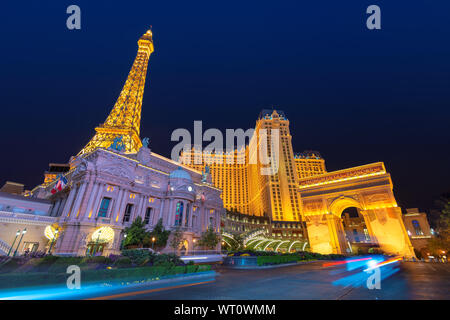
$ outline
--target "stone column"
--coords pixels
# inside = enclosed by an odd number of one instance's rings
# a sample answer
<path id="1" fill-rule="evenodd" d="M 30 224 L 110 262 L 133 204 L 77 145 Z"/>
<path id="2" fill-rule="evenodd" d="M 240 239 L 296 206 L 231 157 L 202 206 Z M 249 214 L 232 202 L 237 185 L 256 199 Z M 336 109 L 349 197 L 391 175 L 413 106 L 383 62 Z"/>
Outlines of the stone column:
<path id="1" fill-rule="evenodd" d="M 165 202 L 168 201 L 164 198 L 159 199 L 161 200 L 159 214 L 158 220 L 162 218 L 163 218 L 163 213 L 164 215 L 163 209 L 164 211 Z M 157 223 L 156 221 L 155 223 Z"/>
<path id="2" fill-rule="evenodd" d="M 415 257 L 414 251 L 402 220 L 401 213 L 401 208 L 397 207 L 391 207 L 389 208 L 385 208 L 366 210 L 368 219 L 368 224 L 366 223 L 367 227 L 371 229 L 376 238 L 382 251 L 389 254 L 400 255 L 409 258 Z"/>
<path id="3" fill-rule="evenodd" d="M 193 224 L 194 212 L 194 204 L 191 205 L 189 220 L 188 223 L 188 227 L 191 228 L 193 228 Z"/>
<path id="4" fill-rule="evenodd" d="M 127 203 L 128 203 L 127 199 L 129 196 L 129 192 L 126 190 L 125 189 L 122 198 L 122 200 L 120 205 L 119 210 L 117 214 L 118 218 L 117 222 L 115 218 L 114 223 L 118 222 L 117 223 L 121 224 L 123 219 L 124 213 L 125 208 Z"/>
<path id="5" fill-rule="evenodd" d="M 76 219 L 78 217 L 80 208 L 81 207 L 81 203 L 84 197 L 85 192 L 87 184 L 86 182 L 82 182 L 80 186 L 80 189 L 77 195 L 72 211 L 70 214 L 71 215 L 73 219 Z"/>
<path id="6" fill-rule="evenodd" d="M 78 190 L 78 188 L 77 186 L 73 186 L 72 190 L 70 192 L 62 213 L 63 220 L 67 218 L 67 215 L 71 207 L 75 196 Z"/>
<path id="7" fill-rule="evenodd" d="M 311 251 L 324 254 L 328 254 L 333 253 L 333 248 L 331 242 L 330 232 L 326 215 L 322 214 L 318 214 L 316 215 L 311 215 L 306 217 L 307 230 Z"/>
<path id="8" fill-rule="evenodd" d="M 92 213 L 91 210 L 92 210 L 92 206 L 94 201 L 97 197 L 98 191 L 99 193 L 99 188 L 100 184 L 98 183 L 94 183 L 92 191 L 89 196 L 89 199 L 86 208 L 86 210 L 82 218 L 84 219 L 82 220 L 87 220 Z"/>
<path id="9" fill-rule="evenodd" d="M 120 213 L 120 208 L 124 192 L 124 189 L 120 188 L 117 196 L 111 209 L 110 216 L 111 221 L 109 222 L 114 223 L 116 222 L 116 218 Z"/>
<path id="10" fill-rule="evenodd" d="M 327 219 L 329 228 L 330 239 L 330 243 L 333 249 L 333 253 L 340 254 L 346 254 L 346 247 L 347 247 L 345 238 L 345 234 L 342 223 L 341 219 L 333 214 L 326 214 Z"/>
<path id="11" fill-rule="evenodd" d="M 90 218 L 87 219 L 92 219 L 92 217 L 96 218 L 98 213 L 101 202 L 101 198 L 103 194 L 103 190 L 104 190 L 106 186 L 107 185 L 103 183 L 99 183 L 99 188 L 98 186 L 97 194 L 93 203 L 92 202 L 92 207 L 89 211 L 88 218 L 90 214 L 91 209 L 92 210 L 92 214 Z"/>

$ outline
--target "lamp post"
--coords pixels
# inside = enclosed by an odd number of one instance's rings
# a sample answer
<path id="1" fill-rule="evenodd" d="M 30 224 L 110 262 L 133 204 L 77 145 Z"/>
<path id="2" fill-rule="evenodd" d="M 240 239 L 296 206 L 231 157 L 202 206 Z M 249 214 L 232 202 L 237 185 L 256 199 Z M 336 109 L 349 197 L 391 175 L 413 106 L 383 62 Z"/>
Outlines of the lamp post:
<path id="1" fill-rule="evenodd" d="M 19 236 L 20 232 L 20 228 L 19 230 L 17 230 L 15 238 L 8 252 L 8 256 L 7 254 L 8 258 L 10 254 L 16 241 L 18 236 Z"/>
<path id="2" fill-rule="evenodd" d="M 195 247 L 196 239 L 193 239 L 193 254 L 194 256 L 196 252 Z"/>
<path id="3" fill-rule="evenodd" d="M 127 238 L 127 234 L 124 234 L 123 238 L 121 242 L 120 250 L 124 249 L 123 248 L 123 244 L 126 238 Z"/>
<path id="4" fill-rule="evenodd" d="M 13 257 L 15 256 L 17 252 L 19 247 L 24 235 L 27 231 L 25 227 L 24 230 L 23 229 L 22 234 L 19 240 L 19 242 L 13 255 Z"/>
<path id="5" fill-rule="evenodd" d="M 155 237 L 152 237 L 152 249 L 154 252 L 153 248 L 154 250 L 154 243 L 156 239 Z"/>
<path id="6" fill-rule="evenodd" d="M 92 255 L 95 256 L 96 250 L 98 246 L 99 240 L 101 234 L 101 230 L 99 230 L 97 239 L 96 240 L 96 241 Z"/>
<path id="7" fill-rule="evenodd" d="M 59 231 L 57 230 L 55 230 L 55 233 L 52 239 L 51 244 L 49 249 L 48 254 L 51 254 L 51 250 L 56 238 Z"/>

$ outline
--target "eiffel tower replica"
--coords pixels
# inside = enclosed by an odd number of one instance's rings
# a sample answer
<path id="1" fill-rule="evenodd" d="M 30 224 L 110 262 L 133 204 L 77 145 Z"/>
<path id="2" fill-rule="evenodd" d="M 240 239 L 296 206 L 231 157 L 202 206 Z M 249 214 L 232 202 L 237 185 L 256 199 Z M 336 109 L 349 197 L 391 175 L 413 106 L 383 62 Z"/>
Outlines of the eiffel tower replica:
<path id="1" fill-rule="evenodd" d="M 138 52 L 123 88 L 112 110 L 104 123 L 95 128 L 96 133 L 86 146 L 79 152 L 77 156 L 90 152 L 98 148 L 107 148 L 111 146 L 115 139 L 121 139 L 125 153 L 136 153 L 142 145 L 140 138 L 140 125 L 142 102 L 149 57 L 154 50 L 152 35 L 152 31 L 148 30 L 138 41 Z"/>

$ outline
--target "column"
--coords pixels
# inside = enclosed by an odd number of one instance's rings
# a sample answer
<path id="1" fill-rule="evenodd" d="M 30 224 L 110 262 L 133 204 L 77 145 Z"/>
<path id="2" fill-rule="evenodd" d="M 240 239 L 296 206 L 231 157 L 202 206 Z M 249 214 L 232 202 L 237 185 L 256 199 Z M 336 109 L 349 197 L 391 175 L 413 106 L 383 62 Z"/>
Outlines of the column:
<path id="1" fill-rule="evenodd" d="M 70 192 L 62 213 L 63 219 L 66 219 L 67 217 L 67 215 L 71 207 L 76 193 L 77 193 L 78 187 L 76 186 L 74 186 Z"/>
<path id="2" fill-rule="evenodd" d="M 111 220 L 109 221 L 112 223 L 114 223 L 116 219 L 116 217 L 119 213 L 122 197 L 123 197 L 124 189 L 123 189 L 119 187 L 118 186 L 119 190 L 117 197 L 114 199 L 114 203 L 112 207 L 111 208 L 110 215 L 109 215 Z"/>
<path id="3" fill-rule="evenodd" d="M 83 182 L 82 182 L 78 193 L 76 199 L 71 215 L 73 218 L 77 218 L 79 213 L 80 212 L 78 212 L 81 206 L 81 201 L 82 201 L 84 197 L 84 193 L 86 189 L 87 183 Z"/>
<path id="4" fill-rule="evenodd" d="M 124 190 L 122 197 L 121 203 L 118 209 L 117 215 L 114 221 L 121 224 L 123 219 L 124 211 L 127 203 L 128 203 L 127 199 L 129 195 L 129 192 L 126 190 Z M 117 218 L 118 216 L 118 220 Z"/>
<path id="5" fill-rule="evenodd" d="M 174 216 L 173 212 L 174 206 L 174 200 L 172 197 L 169 201 L 169 202 L 168 213 L 167 211 L 165 222 L 163 217 L 163 220 L 164 224 L 170 227 L 174 226 L 173 225 Z"/>
<path id="6" fill-rule="evenodd" d="M 90 213 L 90 211 L 89 209 L 88 219 L 91 219 L 92 217 L 96 218 L 99 210 L 99 207 L 101 203 L 101 198 L 104 190 L 106 186 L 107 185 L 103 183 L 99 183 L 99 185 L 96 197 L 93 203 L 92 204 L 92 209 L 91 207 L 92 212 L 92 216 Z"/>
<path id="7" fill-rule="evenodd" d="M 190 213 L 188 224 L 189 228 L 193 228 L 194 212 L 194 203 L 192 203 Z"/>
<path id="8" fill-rule="evenodd" d="M 163 218 L 163 214 L 164 206 L 166 201 L 167 200 L 163 198 L 159 199 L 161 200 L 160 209 L 158 220 L 162 218 Z"/>
<path id="9" fill-rule="evenodd" d="M 99 183 L 94 183 L 92 192 L 90 193 L 89 198 L 83 218 L 85 220 L 92 214 L 91 209 L 92 211 L 92 206 L 94 201 L 97 197 L 97 193 L 99 192 Z"/>

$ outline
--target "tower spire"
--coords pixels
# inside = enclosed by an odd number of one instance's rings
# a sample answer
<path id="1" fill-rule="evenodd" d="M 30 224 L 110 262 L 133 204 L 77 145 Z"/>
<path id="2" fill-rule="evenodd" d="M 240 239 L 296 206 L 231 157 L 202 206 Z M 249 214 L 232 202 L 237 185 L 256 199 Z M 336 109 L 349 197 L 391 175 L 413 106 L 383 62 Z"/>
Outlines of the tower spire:
<path id="1" fill-rule="evenodd" d="M 95 128 L 96 132 L 94 136 L 89 142 L 78 154 L 79 155 L 89 152 L 97 148 L 108 148 L 113 142 L 115 138 L 122 136 L 122 141 L 125 146 L 125 152 L 133 153 L 138 151 L 142 144 L 139 137 L 142 102 L 149 57 L 154 50 L 151 28 L 138 40 L 138 52 L 123 88 L 113 108 L 104 123 Z"/>

